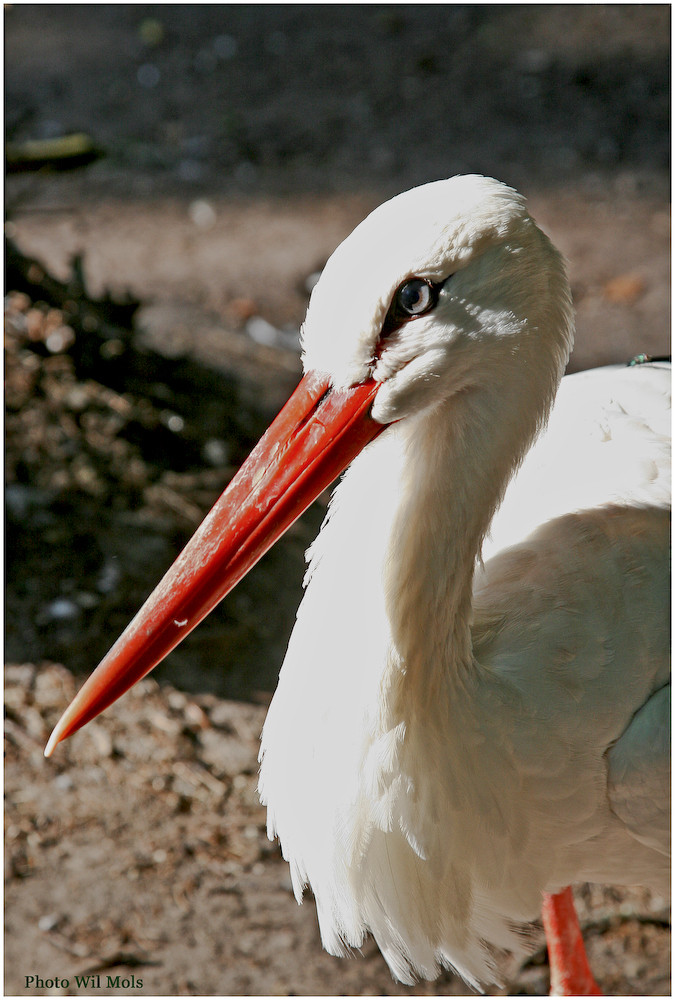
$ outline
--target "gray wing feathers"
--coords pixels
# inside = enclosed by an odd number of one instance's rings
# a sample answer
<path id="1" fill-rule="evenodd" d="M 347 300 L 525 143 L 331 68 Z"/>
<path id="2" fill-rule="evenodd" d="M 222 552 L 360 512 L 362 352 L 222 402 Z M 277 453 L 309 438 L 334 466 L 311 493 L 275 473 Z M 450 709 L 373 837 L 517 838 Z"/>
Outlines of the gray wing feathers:
<path id="1" fill-rule="evenodd" d="M 612 811 L 623 822 L 630 833 L 643 844 L 669 856 L 671 816 L 670 803 L 670 760 L 671 728 L 670 683 L 654 693 L 633 718 L 623 734 L 608 752 L 608 793 Z"/>

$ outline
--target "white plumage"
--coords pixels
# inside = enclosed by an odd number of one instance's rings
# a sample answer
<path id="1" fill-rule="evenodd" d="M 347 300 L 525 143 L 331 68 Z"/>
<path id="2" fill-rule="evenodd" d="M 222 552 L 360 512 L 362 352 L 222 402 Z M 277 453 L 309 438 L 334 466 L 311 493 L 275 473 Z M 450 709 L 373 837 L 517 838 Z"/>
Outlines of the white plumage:
<path id="1" fill-rule="evenodd" d="M 366 377 L 393 292 L 410 275 L 446 281 L 435 310 L 402 326 L 374 365 L 374 378 L 383 379 L 373 416 L 392 425 L 353 462 L 332 498 L 329 516 L 311 550 L 308 584 L 262 737 L 260 791 L 268 810 L 270 836 L 278 835 L 299 897 L 307 883 L 315 893 L 324 945 L 339 955 L 372 932 L 396 976 L 407 982 L 451 964 L 474 984 L 495 980 L 494 947 L 520 951 L 524 942 L 515 925 L 538 917 L 542 894 L 581 880 L 646 884 L 668 891 L 668 651 L 669 366 L 600 369 L 564 378 L 547 430 L 538 438 L 490 524 L 507 482 L 545 419 L 572 342 L 572 310 L 561 258 L 527 215 L 521 198 L 495 181 L 470 177 L 436 183 L 400 196 L 374 212 L 337 250 L 314 293 L 304 331 L 306 367 L 329 370 L 338 384 Z"/>
<path id="2" fill-rule="evenodd" d="M 188 546 L 60 720 L 47 752 L 145 674 L 198 623 L 322 488 L 357 454 L 333 496 L 326 521 L 310 552 L 307 588 L 262 735 L 260 785 L 271 837 L 278 834 L 298 898 L 312 885 L 325 946 L 337 955 L 360 945 L 372 931 L 394 974 L 405 982 L 451 965 L 475 985 L 497 981 L 499 950 L 523 951 L 527 923 L 539 915 L 543 896 L 581 880 L 648 885 L 666 893 L 669 885 L 669 366 L 656 364 L 598 370 L 561 379 L 573 340 L 573 305 L 562 259 L 513 190 L 488 178 L 460 177 L 411 190 L 375 210 L 336 251 L 313 292 L 303 333 L 305 379 Z M 597 989 L 584 970 L 564 988 Z"/>

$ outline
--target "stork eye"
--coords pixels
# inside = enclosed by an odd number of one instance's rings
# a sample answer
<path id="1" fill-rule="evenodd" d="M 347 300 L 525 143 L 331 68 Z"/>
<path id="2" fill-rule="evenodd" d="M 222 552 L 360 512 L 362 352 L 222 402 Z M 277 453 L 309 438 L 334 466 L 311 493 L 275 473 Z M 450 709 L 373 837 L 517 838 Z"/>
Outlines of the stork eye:
<path id="1" fill-rule="evenodd" d="M 403 324 L 428 312 L 436 306 L 440 292 L 446 280 L 436 283 L 426 279 L 412 277 L 403 282 L 396 291 L 393 298 L 382 328 L 382 336 L 386 337 Z"/>
<path id="2" fill-rule="evenodd" d="M 395 299 L 395 305 L 400 313 L 409 316 L 417 316 L 426 312 L 435 305 L 437 297 L 434 287 L 427 281 L 415 278 L 407 281 L 399 287 Z"/>

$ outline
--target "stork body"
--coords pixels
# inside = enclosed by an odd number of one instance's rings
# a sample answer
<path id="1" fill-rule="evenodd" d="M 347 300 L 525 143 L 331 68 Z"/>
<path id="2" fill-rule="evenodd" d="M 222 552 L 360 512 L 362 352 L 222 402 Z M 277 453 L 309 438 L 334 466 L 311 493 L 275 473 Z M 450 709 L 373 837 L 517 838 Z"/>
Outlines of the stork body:
<path id="1" fill-rule="evenodd" d="M 474 488 L 461 495 L 456 478 L 474 456 L 490 471 L 498 465 L 499 447 L 488 459 L 474 441 L 455 437 L 457 422 L 443 407 L 387 430 L 356 459 L 335 492 L 328 518 L 311 552 L 308 587 L 263 732 L 260 788 L 272 835 L 278 834 L 299 896 L 307 883 L 315 893 L 324 945 L 335 954 L 360 945 L 370 929 L 398 978 L 435 977 L 439 965 L 451 964 L 472 982 L 493 982 L 491 945 L 518 952 L 526 943 L 516 926 L 539 916 L 542 894 L 581 880 L 650 885 L 666 893 L 669 879 L 668 733 L 669 729 L 668 602 L 668 514 L 661 505 L 668 482 L 658 424 L 652 437 L 646 424 L 640 455 L 626 451 L 613 479 L 604 481 L 604 507 L 585 503 L 607 446 L 606 428 L 625 419 L 619 389 L 642 394 L 655 423 L 665 421 L 665 370 L 608 369 L 566 378 L 550 428 L 521 471 L 534 520 L 521 533 L 508 509 L 522 515 L 517 479 L 485 545 L 486 562 L 473 572 L 491 507 L 478 511 Z M 579 476 L 580 449 L 551 450 L 556 433 L 592 408 L 596 416 L 586 425 L 588 478 Z M 639 488 L 623 474 L 636 462 L 648 471 Z M 496 536 L 511 534 L 509 547 L 499 547 Z M 650 485 L 648 465 L 662 471 Z M 640 795 L 640 817 L 628 814 Z M 630 743 L 628 768 L 618 763 Z M 571 483 L 579 487 L 569 507 Z M 564 511 L 556 510 L 566 488 Z"/>
<path id="2" fill-rule="evenodd" d="M 48 750 L 126 690 L 189 632 L 323 487 L 349 464 L 310 555 L 307 588 L 262 736 L 260 788 L 272 836 L 278 835 L 299 897 L 312 885 L 326 948 L 340 955 L 373 933 L 393 972 L 405 982 L 451 965 L 475 985 L 497 980 L 496 951 L 524 949 L 523 927 L 540 913 L 542 895 L 582 880 L 648 885 L 666 891 L 669 883 L 668 455 L 669 368 L 660 365 L 598 370 L 561 379 L 574 335 L 570 292 L 561 258 L 527 213 L 522 197 L 494 180 L 466 177 L 430 184 L 401 195 L 372 213 L 334 253 L 313 293 L 303 333 L 305 376 L 297 392 L 145 606 L 78 695 L 52 736 Z"/>

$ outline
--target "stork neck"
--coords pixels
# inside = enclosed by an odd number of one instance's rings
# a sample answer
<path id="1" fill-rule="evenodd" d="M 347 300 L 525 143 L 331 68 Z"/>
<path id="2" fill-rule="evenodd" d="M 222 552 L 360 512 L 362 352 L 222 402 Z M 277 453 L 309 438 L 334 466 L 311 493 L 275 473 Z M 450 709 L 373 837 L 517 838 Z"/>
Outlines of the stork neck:
<path id="1" fill-rule="evenodd" d="M 455 679 L 460 680 L 473 665 L 470 624 L 473 576 L 482 541 L 511 476 L 536 432 L 537 414 L 519 423 L 504 418 L 505 397 L 477 387 L 460 392 L 409 424 L 401 504 L 394 520 L 387 568 L 386 590 L 394 647 L 400 660 L 402 695 L 408 703 L 411 685 L 423 702 L 440 696 L 440 688 Z"/>

